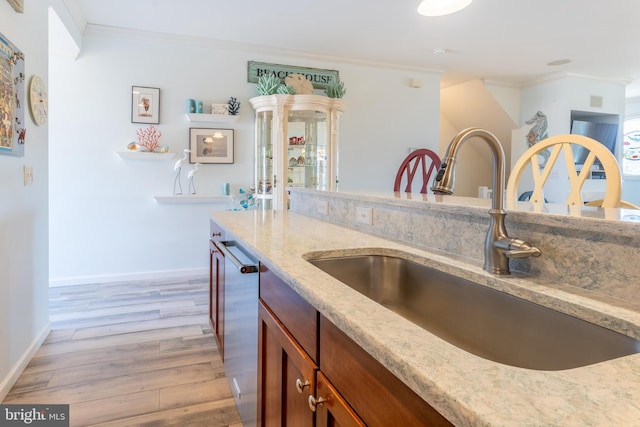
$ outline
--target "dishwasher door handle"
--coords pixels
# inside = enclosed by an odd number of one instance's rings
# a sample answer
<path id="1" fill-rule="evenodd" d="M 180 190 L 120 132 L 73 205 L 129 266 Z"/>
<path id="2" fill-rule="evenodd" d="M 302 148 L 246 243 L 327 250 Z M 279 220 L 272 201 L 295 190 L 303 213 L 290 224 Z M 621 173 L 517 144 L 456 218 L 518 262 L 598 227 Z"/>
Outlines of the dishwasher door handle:
<path id="1" fill-rule="evenodd" d="M 239 247 L 235 245 L 233 241 L 219 241 L 219 248 L 225 257 L 229 258 L 242 274 L 253 273 L 258 272 L 258 267 L 254 264 L 244 264 L 229 250 L 227 246 L 234 246 Z"/>

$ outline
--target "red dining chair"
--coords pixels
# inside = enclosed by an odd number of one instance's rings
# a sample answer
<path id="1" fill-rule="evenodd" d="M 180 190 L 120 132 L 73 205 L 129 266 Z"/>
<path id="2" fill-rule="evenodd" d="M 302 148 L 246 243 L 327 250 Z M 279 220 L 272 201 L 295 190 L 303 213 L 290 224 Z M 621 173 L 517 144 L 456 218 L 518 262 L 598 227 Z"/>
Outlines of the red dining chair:
<path id="1" fill-rule="evenodd" d="M 430 178 L 433 172 L 440 169 L 441 161 L 437 154 L 431 150 L 422 148 L 412 152 L 404 159 L 399 168 L 395 179 L 394 188 L 394 192 L 399 192 L 403 182 L 403 180 L 407 182 L 403 192 L 412 193 L 412 186 L 414 179 L 421 178 L 422 182 L 420 193 L 426 194 L 430 182 Z M 416 176 L 419 170 L 421 173 Z"/>

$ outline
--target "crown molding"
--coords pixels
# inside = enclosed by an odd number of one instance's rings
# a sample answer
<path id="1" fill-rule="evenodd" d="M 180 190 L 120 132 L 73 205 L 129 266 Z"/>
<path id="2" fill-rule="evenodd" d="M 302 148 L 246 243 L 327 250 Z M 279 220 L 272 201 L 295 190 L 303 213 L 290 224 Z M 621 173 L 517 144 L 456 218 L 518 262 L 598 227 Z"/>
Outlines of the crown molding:
<path id="1" fill-rule="evenodd" d="M 306 59 L 376 67 L 434 74 L 440 76 L 445 70 L 441 69 L 393 63 L 381 61 L 371 61 L 339 56 L 315 54 L 296 50 L 277 48 L 261 45 L 203 38 L 173 34 L 152 32 L 92 24 L 87 24 L 84 36 L 99 36 L 109 38 L 133 39 L 144 42 L 176 45 L 209 49 L 239 51 L 255 55 L 257 51 L 262 55 L 287 56 Z"/>
<path id="2" fill-rule="evenodd" d="M 609 77 L 595 76 L 577 73 L 566 72 L 568 73 L 558 73 L 552 74 L 524 82 L 522 86 L 523 88 L 558 80 L 565 80 L 569 79 L 580 80 L 586 80 L 625 86 L 632 82 L 634 80 L 625 78 Z"/>

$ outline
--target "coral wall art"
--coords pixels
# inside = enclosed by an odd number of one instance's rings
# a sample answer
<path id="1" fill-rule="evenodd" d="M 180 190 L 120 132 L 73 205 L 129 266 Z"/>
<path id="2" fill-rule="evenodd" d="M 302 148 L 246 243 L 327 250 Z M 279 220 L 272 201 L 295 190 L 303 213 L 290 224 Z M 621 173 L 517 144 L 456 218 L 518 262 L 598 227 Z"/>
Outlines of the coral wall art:
<path id="1" fill-rule="evenodd" d="M 0 32 L 0 154 L 19 157 L 24 156 L 24 146 L 26 131 L 24 120 L 25 72 L 24 54 Z"/>

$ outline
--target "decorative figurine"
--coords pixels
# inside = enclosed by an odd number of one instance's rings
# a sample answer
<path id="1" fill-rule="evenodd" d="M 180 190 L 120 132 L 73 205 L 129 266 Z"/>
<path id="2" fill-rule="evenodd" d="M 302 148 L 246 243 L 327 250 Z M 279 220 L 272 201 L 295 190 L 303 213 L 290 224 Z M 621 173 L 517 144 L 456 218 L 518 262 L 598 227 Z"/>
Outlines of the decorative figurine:
<path id="1" fill-rule="evenodd" d="M 196 101 L 193 99 L 188 99 L 187 102 L 187 112 L 190 113 L 196 113 Z"/>
<path id="2" fill-rule="evenodd" d="M 176 172 L 174 183 L 174 195 L 179 195 L 183 193 L 181 182 L 181 170 L 183 166 L 187 159 L 188 153 L 190 153 L 190 149 L 183 149 L 183 157 L 175 163 L 174 168 Z"/>
<path id="3" fill-rule="evenodd" d="M 135 132 L 138 138 L 138 149 L 141 151 L 155 152 L 160 146 L 159 141 L 162 134 L 154 125 L 150 125 L 147 129 L 139 129 Z"/>
<path id="4" fill-rule="evenodd" d="M 236 97 L 231 97 L 229 101 L 228 102 L 228 111 L 229 115 L 236 115 L 238 114 L 241 103 L 237 101 Z"/>
<path id="5" fill-rule="evenodd" d="M 279 94 L 284 94 L 295 95 L 296 93 L 296 89 L 292 86 L 288 84 L 283 84 L 278 87 L 277 92 Z"/>
<path id="6" fill-rule="evenodd" d="M 191 194 L 196 194 L 196 190 L 194 182 L 194 176 L 197 171 L 198 167 L 198 166 L 202 165 L 199 163 L 195 163 L 193 168 L 188 174 L 188 193 Z"/>
<path id="7" fill-rule="evenodd" d="M 272 95 L 276 93 L 279 87 L 282 83 L 281 79 L 276 76 L 272 74 L 267 74 L 259 77 L 256 86 L 257 93 L 260 95 Z"/>
<path id="8" fill-rule="evenodd" d="M 344 84 L 338 77 L 336 80 L 328 84 L 325 90 L 326 95 L 331 98 L 341 98 L 345 95 L 346 91 Z"/>
<path id="9" fill-rule="evenodd" d="M 303 75 L 299 74 L 291 74 L 287 75 L 284 81 L 285 85 L 293 88 L 295 94 L 313 94 L 313 86 L 311 82 Z"/>

